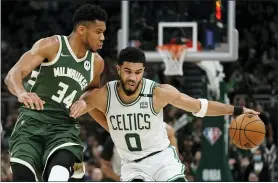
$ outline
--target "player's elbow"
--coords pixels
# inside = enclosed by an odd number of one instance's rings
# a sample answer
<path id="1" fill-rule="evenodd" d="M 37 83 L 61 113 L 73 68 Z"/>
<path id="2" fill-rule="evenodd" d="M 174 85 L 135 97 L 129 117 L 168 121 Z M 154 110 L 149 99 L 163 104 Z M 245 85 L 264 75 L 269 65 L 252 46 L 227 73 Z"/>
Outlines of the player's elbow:
<path id="1" fill-rule="evenodd" d="M 8 73 L 4 80 L 5 85 L 8 87 L 11 85 L 11 81 L 13 74 L 14 76 L 14 71 L 12 68 Z"/>
<path id="2" fill-rule="evenodd" d="M 9 73 L 8 73 L 4 80 L 5 85 L 8 86 L 10 82 L 10 77 Z"/>

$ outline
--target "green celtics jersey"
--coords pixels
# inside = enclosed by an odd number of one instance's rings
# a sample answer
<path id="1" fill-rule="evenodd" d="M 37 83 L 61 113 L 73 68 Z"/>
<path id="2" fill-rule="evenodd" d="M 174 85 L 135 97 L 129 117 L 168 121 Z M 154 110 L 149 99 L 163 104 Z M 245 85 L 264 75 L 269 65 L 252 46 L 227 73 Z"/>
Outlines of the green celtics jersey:
<path id="1" fill-rule="evenodd" d="M 29 92 L 33 92 L 37 94 L 40 98 L 46 102 L 44 106 L 44 110 L 39 111 L 25 108 L 26 107 L 22 106 L 19 111 L 34 118 L 44 122 L 51 123 L 60 123 L 64 121 L 65 123 L 74 121 L 74 119 L 69 117 L 69 110 L 72 104 L 82 95 L 83 91 L 93 78 L 94 53 L 88 51 L 83 58 L 78 59 L 71 49 L 69 42 L 66 36 L 58 36 L 60 44 L 59 50 L 54 60 L 47 62 L 43 62 L 39 67 L 32 71 L 30 80 L 28 82 L 26 89 Z"/>

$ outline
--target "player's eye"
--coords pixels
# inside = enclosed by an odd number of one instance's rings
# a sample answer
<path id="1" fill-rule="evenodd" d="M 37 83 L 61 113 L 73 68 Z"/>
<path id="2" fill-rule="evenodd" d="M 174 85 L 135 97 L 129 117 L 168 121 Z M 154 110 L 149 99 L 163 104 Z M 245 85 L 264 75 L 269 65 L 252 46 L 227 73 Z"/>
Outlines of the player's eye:
<path id="1" fill-rule="evenodd" d="M 134 73 L 137 75 L 141 74 L 141 71 L 139 71 Z"/>

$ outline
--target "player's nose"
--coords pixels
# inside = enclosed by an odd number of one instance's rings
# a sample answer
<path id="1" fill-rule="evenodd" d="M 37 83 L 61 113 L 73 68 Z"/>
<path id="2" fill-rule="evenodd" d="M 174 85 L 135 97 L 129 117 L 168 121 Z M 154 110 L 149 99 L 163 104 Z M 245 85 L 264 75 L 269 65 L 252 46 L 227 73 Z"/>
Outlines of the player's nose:
<path id="1" fill-rule="evenodd" d="M 100 41 L 104 41 L 105 39 L 105 37 L 103 33 L 100 35 Z"/>

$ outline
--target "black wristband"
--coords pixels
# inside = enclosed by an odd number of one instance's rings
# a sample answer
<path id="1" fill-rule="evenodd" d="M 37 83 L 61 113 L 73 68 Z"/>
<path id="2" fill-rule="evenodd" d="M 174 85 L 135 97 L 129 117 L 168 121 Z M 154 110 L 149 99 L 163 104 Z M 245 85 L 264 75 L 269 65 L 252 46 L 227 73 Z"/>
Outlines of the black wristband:
<path id="1" fill-rule="evenodd" d="M 237 115 L 235 116 L 240 115 L 243 113 L 243 107 L 239 106 L 234 106 L 234 110 L 233 115 Z"/>

